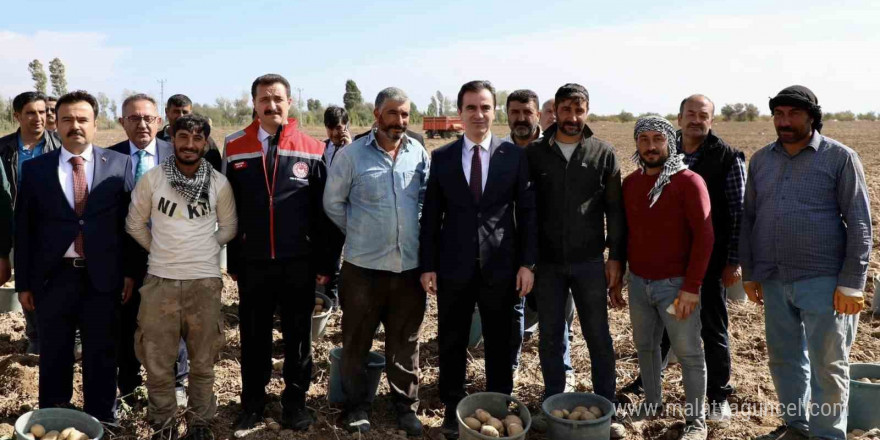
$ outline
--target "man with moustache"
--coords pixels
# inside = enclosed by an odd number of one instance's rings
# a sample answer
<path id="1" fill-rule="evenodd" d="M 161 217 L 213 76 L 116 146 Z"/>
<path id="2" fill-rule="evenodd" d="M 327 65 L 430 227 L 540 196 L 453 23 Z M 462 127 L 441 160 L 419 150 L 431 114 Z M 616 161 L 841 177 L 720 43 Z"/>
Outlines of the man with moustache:
<path id="1" fill-rule="evenodd" d="M 61 142 L 56 132 L 46 130 L 48 109 L 45 96 L 39 92 L 29 91 L 17 95 L 13 100 L 13 117 L 19 125 L 18 130 L 0 139 L 0 158 L 3 162 L 4 171 L 9 185 L 9 196 L 12 203 L 16 200 L 19 185 L 21 181 L 21 172 L 23 163 L 42 154 L 56 150 L 61 147 Z M 33 312 L 25 310 L 26 328 L 25 332 L 29 342 L 27 352 L 31 354 L 39 354 L 39 335 L 35 316 Z M 0 259 L 0 270 L 12 272 L 9 260 Z"/>
<path id="2" fill-rule="evenodd" d="M 70 406 L 73 390 L 74 364 L 74 333 L 77 328 L 81 329 L 83 344 L 83 385 L 84 411 L 103 422 L 115 423 L 117 313 L 121 295 L 123 303 L 129 299 L 133 280 L 123 280 L 123 231 L 131 184 L 127 177 L 131 164 L 130 157 L 92 145 L 97 128 L 98 103 L 94 97 L 83 91 L 74 91 L 59 98 L 57 109 L 58 130 L 64 147 L 25 162 L 22 168 L 20 189 L 15 208 L 16 286 L 23 309 L 35 312 L 41 337 L 39 407 L 46 408 Z"/>
<path id="3" fill-rule="evenodd" d="M 228 137 L 225 152 L 224 172 L 234 192 L 238 219 L 238 233 L 228 246 L 228 272 L 238 283 L 240 297 L 239 310 L 241 337 L 242 411 L 234 424 L 236 432 L 251 429 L 261 420 L 266 403 L 266 390 L 272 371 L 272 329 L 274 312 L 280 307 L 282 333 L 284 344 L 284 391 L 281 396 L 282 410 L 281 425 L 288 429 L 306 430 L 314 421 L 304 402 L 312 377 L 311 323 L 315 302 L 315 284 L 326 284 L 338 259 L 338 249 L 332 249 L 334 230 L 324 212 L 322 202 L 327 170 L 322 159 L 324 145 L 297 129 L 297 120 L 287 118 L 292 101 L 289 82 L 277 73 L 259 76 L 252 84 L 251 91 L 257 118 L 246 128 Z"/>
<path id="4" fill-rule="evenodd" d="M 485 346 L 486 391 L 510 394 L 513 389 L 513 379 L 510 341 L 513 335 L 512 319 L 515 307 L 532 289 L 537 252 L 535 199 L 530 183 L 526 154 L 523 149 L 493 136 L 490 129 L 496 107 L 494 87 L 487 81 L 472 81 L 463 85 L 458 94 L 457 107 L 465 128 L 464 137 L 434 151 L 421 219 L 420 244 L 421 284 L 426 292 L 437 295 L 440 368 L 439 392 L 446 409 L 442 429 L 447 438 L 458 438 L 456 406 L 466 394 L 464 386 L 469 335 L 475 304 L 479 307 Z"/>
<path id="5" fill-rule="evenodd" d="M 377 95 L 374 110 L 376 121 L 371 133 L 341 150 L 334 159 L 324 196 L 324 206 L 328 216 L 345 233 L 344 260 L 341 276 L 340 296 L 343 313 L 342 329 L 343 335 L 342 371 L 343 385 L 347 400 L 343 423 L 349 432 L 367 432 L 370 428 L 366 363 L 376 330 L 381 321 L 385 329 L 386 371 L 399 427 L 412 437 L 422 435 L 422 425 L 414 412 L 418 409 L 419 333 L 426 308 L 426 293 L 419 284 L 419 218 L 428 177 L 429 157 L 423 146 L 405 135 L 409 119 L 410 100 L 402 90 L 390 86 Z"/>
<path id="6" fill-rule="evenodd" d="M 728 421 L 732 415 L 727 398 L 734 391 L 730 384 L 731 368 L 728 338 L 728 315 L 726 303 L 726 290 L 741 278 L 738 243 L 745 188 L 745 159 L 743 153 L 727 144 L 712 131 L 712 127 L 715 105 L 707 96 L 696 94 L 682 100 L 678 117 L 679 131 L 677 135 L 678 150 L 688 168 L 703 178 L 709 191 L 712 209 L 712 220 L 715 239 L 712 256 L 701 290 L 701 331 L 707 367 L 707 397 L 709 401 L 708 421 Z M 661 348 L 662 363 L 666 364 L 670 344 L 668 335 L 664 332 Z M 641 393 L 641 376 L 632 383 L 623 388 L 624 392 Z"/>
<path id="7" fill-rule="evenodd" d="M 214 393 L 214 360 L 224 343 L 221 295 L 223 284 L 218 262 L 221 247 L 235 236 L 237 221 L 234 196 L 226 178 L 203 159 L 210 129 L 207 118 L 195 115 L 186 115 L 177 119 L 172 127 L 174 153 L 141 177 L 134 191 L 125 229 L 149 254 L 149 270 L 143 285 L 137 334 L 137 350 L 147 372 L 148 416 L 155 438 L 174 440 L 177 436 L 174 360 L 178 357 L 177 345 L 182 337 L 191 351 L 192 368 L 189 381 L 188 438 L 193 440 L 214 439 L 209 426 L 218 405 Z"/>
<path id="8" fill-rule="evenodd" d="M 526 149 L 536 194 L 538 217 L 539 255 L 535 297 L 539 316 L 540 356 L 547 398 L 564 391 L 566 368 L 564 360 L 569 348 L 565 309 L 568 295 L 573 297 L 590 354 L 592 381 L 596 394 L 615 402 L 616 375 L 614 350 L 609 328 L 607 305 L 610 298 L 613 307 L 624 306 L 620 293 L 626 250 L 626 225 L 621 189 L 620 169 L 612 145 L 595 137 L 586 123 L 589 107 L 589 92 L 580 84 L 566 84 L 559 88 L 555 96 L 557 122 L 546 130 L 543 137 L 534 142 Z M 604 261 L 603 253 L 607 247 L 609 253 L 608 262 Z"/>
<path id="9" fill-rule="evenodd" d="M 165 113 L 168 123 L 157 133 L 156 137 L 161 140 L 168 142 L 172 140 L 171 128 L 176 120 L 180 117 L 193 113 L 193 104 L 190 98 L 182 94 L 174 94 L 167 101 L 165 109 Z M 222 166 L 222 158 L 219 150 L 212 137 L 207 137 L 206 153 L 204 157 L 216 170 L 221 170 Z"/>
<path id="10" fill-rule="evenodd" d="M 132 165 L 129 175 L 135 185 L 147 172 L 174 154 L 172 145 L 156 137 L 157 130 L 162 120 L 159 116 L 156 101 L 150 96 L 143 94 L 136 94 L 126 98 L 122 104 L 122 116 L 118 121 L 126 133 L 127 139 L 109 148 L 114 151 L 131 157 Z M 119 372 L 118 383 L 120 396 L 131 406 L 135 401 L 134 390 L 143 383 L 140 374 L 141 364 L 138 360 L 135 351 L 135 331 L 138 325 L 138 312 L 141 300 L 140 290 L 147 272 L 148 251 L 137 243 L 132 237 L 126 235 L 125 274 L 134 281 L 132 298 L 121 307 L 118 355 Z M 186 345 L 181 338 L 179 345 L 178 358 L 175 364 L 176 382 L 176 397 L 180 406 L 186 406 L 186 394 L 184 386 L 189 370 Z"/>
<path id="11" fill-rule="evenodd" d="M 545 102 L 541 108 L 540 115 L 539 124 L 542 130 L 547 130 L 550 126 L 556 122 L 556 117 L 554 112 L 555 102 L 553 97 Z"/>
<path id="12" fill-rule="evenodd" d="M 749 163 L 740 246 L 740 254 L 745 290 L 750 300 L 764 307 L 769 368 L 781 406 L 784 424 L 758 440 L 821 438 L 842 440 L 848 437 L 847 410 L 850 377 L 848 357 L 856 334 L 859 314 L 864 307 L 864 290 L 872 245 L 871 212 L 863 168 L 858 154 L 850 148 L 822 134 L 822 113 L 816 95 L 807 87 L 796 85 L 781 90 L 769 103 L 778 139 L 754 153 Z"/>
<path id="13" fill-rule="evenodd" d="M 675 131 L 670 122 L 660 116 L 648 116 L 637 120 L 634 131 L 637 148 L 633 158 L 639 168 L 624 179 L 623 188 L 627 226 L 627 255 L 630 270 L 629 301 L 634 343 L 638 354 L 639 369 L 643 379 L 646 399 L 635 413 L 636 417 L 656 416 L 662 408 L 660 341 L 665 326 L 673 349 L 681 362 L 685 399 L 684 412 L 686 423 L 680 440 L 704 440 L 707 436 L 704 405 L 706 386 L 706 366 L 700 340 L 700 290 L 711 255 L 714 239 L 710 214 L 710 198 L 703 179 L 684 165 L 683 156 L 675 151 Z M 558 112 L 559 121 L 564 116 Z"/>

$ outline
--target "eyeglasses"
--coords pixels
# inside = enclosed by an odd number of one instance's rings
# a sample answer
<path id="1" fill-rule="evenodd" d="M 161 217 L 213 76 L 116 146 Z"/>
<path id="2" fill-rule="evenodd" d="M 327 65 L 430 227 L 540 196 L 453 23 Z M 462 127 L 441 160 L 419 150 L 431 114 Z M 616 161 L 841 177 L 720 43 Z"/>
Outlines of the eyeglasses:
<path id="1" fill-rule="evenodd" d="M 128 116 L 124 119 L 133 124 L 138 124 L 142 121 L 147 124 L 151 124 L 159 119 L 157 116 L 153 116 L 149 115 L 145 116 L 133 115 Z"/>

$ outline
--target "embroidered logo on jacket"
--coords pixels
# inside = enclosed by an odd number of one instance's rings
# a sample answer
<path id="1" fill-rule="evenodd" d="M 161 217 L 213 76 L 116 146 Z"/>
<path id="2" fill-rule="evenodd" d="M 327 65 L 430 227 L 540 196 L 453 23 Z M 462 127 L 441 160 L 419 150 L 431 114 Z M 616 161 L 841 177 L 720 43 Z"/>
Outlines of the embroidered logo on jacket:
<path id="1" fill-rule="evenodd" d="M 236 170 L 247 168 L 248 164 L 244 161 L 240 161 L 233 164 L 233 168 Z"/>
<path id="2" fill-rule="evenodd" d="M 303 179 L 307 177 L 309 172 L 309 166 L 306 162 L 298 161 L 293 165 L 292 170 L 294 176 L 298 178 Z"/>

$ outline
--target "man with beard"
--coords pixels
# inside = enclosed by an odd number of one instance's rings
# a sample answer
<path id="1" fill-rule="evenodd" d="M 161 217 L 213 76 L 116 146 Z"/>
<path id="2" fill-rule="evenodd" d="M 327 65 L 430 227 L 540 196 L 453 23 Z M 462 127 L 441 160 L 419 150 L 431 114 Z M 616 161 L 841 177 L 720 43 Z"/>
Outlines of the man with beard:
<path id="1" fill-rule="evenodd" d="M 547 398 L 564 391 L 568 366 L 565 361 L 569 350 L 568 329 L 565 310 L 568 296 L 573 297 L 590 354 L 592 381 L 596 394 L 615 402 L 616 375 L 614 350 L 609 328 L 607 307 L 609 295 L 613 306 L 621 308 L 624 304 L 620 293 L 622 282 L 622 265 L 625 260 L 626 226 L 622 196 L 620 170 L 612 145 L 595 137 L 586 123 L 589 107 L 589 92 L 580 84 L 566 84 L 559 88 L 555 96 L 557 123 L 544 132 L 544 137 L 532 143 L 527 149 L 531 177 L 535 187 L 538 216 L 539 256 L 535 295 L 539 317 L 540 357 Z M 609 254 L 608 262 L 604 261 L 603 253 L 607 247 Z"/>
<path id="2" fill-rule="evenodd" d="M 216 410 L 216 398 L 213 391 L 214 379 L 214 360 L 223 344 L 221 302 L 222 280 L 218 262 L 221 246 L 235 236 L 237 222 L 234 197 L 227 179 L 203 159 L 210 127 L 206 118 L 195 115 L 186 115 L 177 119 L 172 127 L 174 153 L 141 177 L 134 191 L 125 229 L 149 254 L 149 270 L 143 286 L 137 334 L 137 350 L 147 372 L 147 389 L 149 397 L 148 416 L 154 432 L 153 439 L 175 439 L 177 433 L 174 365 L 179 340 L 183 338 L 190 350 L 192 365 L 189 382 L 188 438 L 194 440 L 214 439 L 209 426 Z"/>
<path id="3" fill-rule="evenodd" d="M 118 121 L 125 131 L 128 139 L 108 148 L 132 158 L 132 166 L 129 175 L 135 185 L 150 170 L 175 154 L 172 145 L 156 137 L 157 130 L 162 120 L 159 116 L 156 101 L 146 94 L 136 94 L 126 98 L 122 104 L 122 116 Z M 119 365 L 118 382 L 120 395 L 130 406 L 135 402 L 134 390 L 143 383 L 140 374 L 141 365 L 136 356 L 134 344 L 141 298 L 140 290 L 147 272 L 148 252 L 128 235 L 124 268 L 126 275 L 134 281 L 132 298 L 121 306 L 118 360 Z M 188 373 L 187 346 L 181 338 L 178 357 L 175 364 L 176 382 L 176 397 L 180 406 L 186 406 L 186 394 L 184 386 Z"/>
<path id="4" fill-rule="evenodd" d="M 556 116 L 554 111 L 555 103 L 554 99 L 551 98 L 545 102 L 541 108 L 540 115 L 539 124 L 542 130 L 547 130 L 550 126 L 556 122 Z"/>
<path id="5" fill-rule="evenodd" d="M 25 162 L 22 168 L 20 189 L 15 208 L 15 244 L 16 288 L 23 310 L 35 311 L 41 339 L 39 408 L 66 407 L 72 403 L 74 372 L 74 332 L 81 328 L 83 341 L 82 388 L 85 412 L 103 422 L 115 423 L 116 373 L 116 340 L 118 304 L 130 297 L 133 280 L 123 280 L 123 230 L 131 186 L 127 173 L 131 165 L 129 157 L 91 144 L 97 130 L 98 103 L 93 96 L 83 91 L 74 91 L 61 97 L 57 103 L 58 127 L 64 147 Z"/>
<path id="6" fill-rule="evenodd" d="M 708 421 L 729 421 L 731 413 L 727 398 L 733 391 L 730 383 L 731 369 L 728 339 L 728 317 L 725 289 L 737 282 L 741 276 L 738 254 L 739 227 L 741 223 L 745 185 L 745 161 L 743 153 L 727 144 L 711 130 L 715 108 L 714 103 L 705 96 L 697 94 L 685 98 L 681 103 L 678 118 L 679 131 L 677 141 L 679 153 L 684 154 L 683 160 L 690 170 L 700 175 L 706 183 L 711 200 L 713 229 L 715 238 L 712 256 L 701 290 L 701 307 L 702 337 L 707 367 L 707 397 L 709 401 Z M 666 365 L 669 349 L 669 336 L 664 332 L 661 348 L 662 363 Z M 641 376 L 632 383 L 623 388 L 623 392 L 641 393 Z"/>
<path id="7" fill-rule="evenodd" d="M 410 113 L 410 100 L 402 90 L 390 86 L 378 94 L 373 112 L 376 119 L 373 130 L 338 153 L 333 163 L 324 196 L 324 206 L 328 215 L 345 234 L 344 261 L 341 273 L 340 299 L 343 312 L 342 330 L 343 334 L 342 374 L 347 403 L 342 422 L 349 432 L 366 432 L 370 429 L 366 363 L 376 330 L 380 322 L 384 325 L 386 336 L 385 346 L 386 370 L 399 427 L 412 437 L 422 435 L 422 424 L 414 413 L 418 409 L 419 361 L 419 334 L 426 306 L 426 293 L 419 285 L 418 223 L 428 177 L 429 161 L 428 154 L 421 144 L 405 135 Z"/>
<path id="8" fill-rule="evenodd" d="M 250 430 L 261 420 L 266 403 L 266 388 L 272 375 L 273 326 L 275 310 L 280 308 L 284 353 L 283 373 L 285 388 L 281 396 L 282 410 L 281 425 L 289 429 L 306 430 L 314 421 L 304 402 L 312 378 L 311 324 L 315 301 L 315 284 L 325 285 L 338 259 L 338 249 L 331 249 L 335 232 L 321 205 L 326 178 L 326 168 L 322 159 L 323 143 L 299 131 L 296 119 L 287 119 L 291 104 L 290 83 L 277 73 L 259 76 L 252 84 L 251 91 L 257 118 L 246 128 L 227 137 L 224 172 L 233 189 L 239 222 L 237 236 L 228 244 L 228 272 L 238 283 L 240 299 L 239 308 L 241 339 L 242 411 L 235 423 L 235 431 Z"/>
<path id="9" fill-rule="evenodd" d="M 662 406 L 660 340 L 665 326 L 672 346 L 681 363 L 686 402 L 685 411 L 686 423 L 681 440 L 704 440 L 707 436 L 704 405 L 706 386 L 706 368 L 700 338 L 700 290 L 710 258 L 714 239 L 710 211 L 710 197 L 703 179 L 684 165 L 682 155 L 675 152 L 675 129 L 663 117 L 651 116 L 638 119 L 633 133 L 638 147 L 633 159 L 640 166 L 623 181 L 623 191 L 628 229 L 627 255 L 630 266 L 629 301 L 633 335 L 646 396 L 644 406 L 638 409 L 636 416 L 655 416 Z"/>
<path id="10" fill-rule="evenodd" d="M 0 158 L 2 158 L 4 170 L 9 186 L 9 196 L 12 203 L 16 200 L 19 185 L 21 181 L 21 172 L 23 163 L 44 153 L 56 150 L 61 147 L 61 142 L 57 132 L 46 130 L 48 109 L 45 96 L 38 92 L 30 91 L 17 95 L 13 100 L 13 117 L 19 125 L 19 129 L 15 132 L 0 138 Z M 34 313 L 24 309 L 24 314 L 26 321 L 26 328 L 25 332 L 29 342 L 27 352 L 31 354 L 39 354 L 39 335 Z M 0 260 L 0 269 L 11 272 L 11 267 L 4 267 L 9 260 Z"/>
<path id="11" fill-rule="evenodd" d="M 156 138 L 170 143 L 173 137 L 171 132 L 171 128 L 176 120 L 180 117 L 193 113 L 193 105 L 191 99 L 182 94 L 174 94 L 167 101 L 165 111 L 166 118 L 168 119 L 168 124 L 161 129 L 157 134 Z M 204 158 L 217 170 L 222 169 L 222 160 L 220 152 L 216 144 L 212 138 L 208 136 L 206 151 Z"/>
<path id="12" fill-rule="evenodd" d="M 754 153 L 749 164 L 740 246 L 740 254 L 745 290 L 750 300 L 764 307 L 769 367 L 782 408 L 784 424 L 772 432 L 758 438 L 763 440 L 820 438 L 843 439 L 847 437 L 847 400 L 850 378 L 848 357 L 856 334 L 859 313 L 864 307 L 864 291 L 872 242 L 871 213 L 863 168 L 858 154 L 848 147 L 822 134 L 822 114 L 816 95 L 806 87 L 796 85 L 782 89 L 769 103 L 778 139 Z"/>
<path id="13" fill-rule="evenodd" d="M 496 106 L 494 88 L 489 81 L 472 81 L 463 85 L 458 93 L 457 106 L 465 128 L 465 136 L 433 152 L 419 238 L 422 288 L 437 297 L 440 373 L 438 389 L 446 410 L 442 429 L 447 438 L 458 438 L 456 407 L 465 394 L 465 378 L 469 335 L 475 304 L 479 307 L 485 346 L 486 391 L 510 394 L 513 389 L 513 379 L 510 342 L 514 332 L 511 322 L 515 307 L 532 289 L 537 252 L 537 236 L 534 192 L 529 181 L 528 163 L 524 149 L 493 136 L 490 130 Z"/>

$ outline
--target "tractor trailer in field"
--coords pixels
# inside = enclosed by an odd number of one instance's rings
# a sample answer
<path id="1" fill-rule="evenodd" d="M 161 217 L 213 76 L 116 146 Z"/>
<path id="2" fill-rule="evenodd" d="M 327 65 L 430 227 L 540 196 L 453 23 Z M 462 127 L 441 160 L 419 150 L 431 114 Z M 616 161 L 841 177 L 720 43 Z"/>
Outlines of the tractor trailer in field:
<path id="1" fill-rule="evenodd" d="M 444 116 L 440 116 L 436 117 L 424 117 L 423 122 L 423 130 L 427 138 L 433 138 L 435 135 L 445 139 L 455 136 L 460 136 L 463 134 L 464 128 L 460 117 Z"/>

